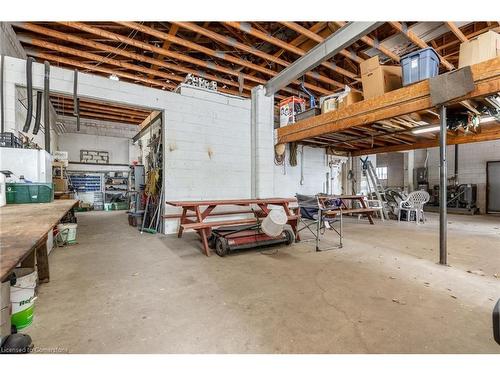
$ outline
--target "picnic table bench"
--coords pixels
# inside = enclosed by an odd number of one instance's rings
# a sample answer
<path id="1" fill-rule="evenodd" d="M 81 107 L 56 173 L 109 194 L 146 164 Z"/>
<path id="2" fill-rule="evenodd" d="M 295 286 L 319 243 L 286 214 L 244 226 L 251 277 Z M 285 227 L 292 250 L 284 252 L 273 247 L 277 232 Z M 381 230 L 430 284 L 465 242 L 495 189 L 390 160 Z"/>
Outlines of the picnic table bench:
<path id="1" fill-rule="evenodd" d="M 368 207 L 365 199 L 366 197 L 362 195 L 319 195 L 318 197 L 319 203 L 325 206 L 326 201 L 334 199 L 341 199 L 342 214 L 361 214 L 366 216 L 370 224 L 374 224 L 372 215 L 378 211 L 378 209 Z M 339 209 L 331 209 L 323 213 L 326 215 L 334 215 L 341 212 Z M 354 207 L 348 205 L 347 202 L 358 202 L 361 207 Z"/>
<path id="2" fill-rule="evenodd" d="M 259 217 L 264 217 L 268 215 L 273 206 L 277 206 L 282 207 L 288 218 L 288 222 L 297 236 L 297 225 L 299 216 L 292 213 L 289 206 L 290 202 L 296 202 L 296 198 L 268 198 L 266 199 L 241 199 L 219 200 L 181 201 L 166 201 L 168 205 L 182 208 L 182 213 L 162 215 L 166 219 L 180 219 L 180 223 L 177 236 L 181 238 L 184 230 L 195 230 L 201 238 L 203 248 L 205 255 L 210 256 L 210 249 L 208 243 L 212 228 L 235 225 L 256 223 Z M 231 216 L 240 214 L 254 214 L 254 218 L 212 220 L 206 222 L 206 218 L 216 216 Z M 232 206 L 249 207 L 249 209 L 242 210 L 222 211 L 214 212 L 215 208 L 220 206 Z M 257 206 L 259 209 L 252 209 L 252 206 Z"/>

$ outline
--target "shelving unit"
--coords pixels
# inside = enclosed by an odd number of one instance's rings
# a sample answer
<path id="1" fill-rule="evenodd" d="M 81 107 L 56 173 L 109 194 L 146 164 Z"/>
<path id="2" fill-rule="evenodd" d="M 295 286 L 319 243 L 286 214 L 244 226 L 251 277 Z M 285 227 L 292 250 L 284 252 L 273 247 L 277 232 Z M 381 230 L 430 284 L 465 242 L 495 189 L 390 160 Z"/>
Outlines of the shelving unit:
<path id="1" fill-rule="evenodd" d="M 104 203 L 117 203 L 128 202 L 128 197 L 129 187 L 128 189 L 129 173 L 127 172 L 106 172 L 104 175 Z M 124 205 L 119 206 L 124 208 Z"/>

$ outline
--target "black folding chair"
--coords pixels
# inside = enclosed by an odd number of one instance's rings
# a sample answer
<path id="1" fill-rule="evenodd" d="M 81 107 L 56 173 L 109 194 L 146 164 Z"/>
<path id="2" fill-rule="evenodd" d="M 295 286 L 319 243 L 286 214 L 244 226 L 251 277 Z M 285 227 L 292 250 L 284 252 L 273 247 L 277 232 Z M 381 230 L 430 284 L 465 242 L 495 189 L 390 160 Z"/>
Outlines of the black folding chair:
<path id="1" fill-rule="evenodd" d="M 321 251 L 330 250 L 336 248 L 342 248 L 342 211 L 341 207 L 335 199 L 327 200 L 325 204 L 320 204 L 317 196 L 311 196 L 299 194 L 296 194 L 296 196 L 300 212 L 300 221 L 303 225 L 303 227 L 298 229 L 298 232 L 306 229 L 310 231 L 314 238 L 316 245 L 316 251 Z M 322 249 L 319 248 L 320 236 L 324 234 L 327 228 L 334 231 L 339 235 L 340 243 L 338 246 Z M 339 219 L 330 216 L 326 213 L 332 209 L 339 210 L 337 215 Z M 334 227 L 334 223 L 338 221 L 340 224 L 339 231 Z"/>

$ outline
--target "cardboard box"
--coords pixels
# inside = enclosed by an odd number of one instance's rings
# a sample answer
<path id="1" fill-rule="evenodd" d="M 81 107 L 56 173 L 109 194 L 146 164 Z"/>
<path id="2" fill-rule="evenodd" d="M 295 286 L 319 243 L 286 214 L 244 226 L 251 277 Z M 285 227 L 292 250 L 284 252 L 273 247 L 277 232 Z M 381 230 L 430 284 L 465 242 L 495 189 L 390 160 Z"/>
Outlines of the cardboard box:
<path id="1" fill-rule="evenodd" d="M 338 106 L 337 98 L 332 98 L 324 100 L 321 106 L 321 112 L 323 113 L 327 113 L 335 110 L 339 107 Z"/>
<path id="2" fill-rule="evenodd" d="M 352 104 L 363 100 L 363 94 L 359 92 L 352 92 L 352 90 L 349 94 L 343 97 L 339 98 L 338 103 L 338 109 L 341 109 L 348 106 Z"/>
<path id="3" fill-rule="evenodd" d="M 54 178 L 53 181 L 54 187 L 54 191 L 59 192 L 64 192 L 68 191 L 68 180 L 66 179 Z"/>
<path id="4" fill-rule="evenodd" d="M 295 116 L 299 113 L 303 112 L 305 109 L 305 101 L 303 98 L 299 98 L 294 96 L 288 98 L 281 101 L 279 105 L 280 109 L 280 127 L 288 125 L 296 122 Z"/>
<path id="5" fill-rule="evenodd" d="M 476 64 L 500 56 L 500 34 L 490 30 L 487 32 L 480 35 L 474 39 L 464 42 L 460 45 L 459 62 L 459 68 Z"/>
<path id="6" fill-rule="evenodd" d="M 378 55 L 371 58 L 360 63 L 361 76 L 363 89 L 363 95 L 365 99 L 376 97 L 384 94 L 385 93 L 402 87 L 402 72 L 400 66 L 383 66 L 379 64 Z"/>

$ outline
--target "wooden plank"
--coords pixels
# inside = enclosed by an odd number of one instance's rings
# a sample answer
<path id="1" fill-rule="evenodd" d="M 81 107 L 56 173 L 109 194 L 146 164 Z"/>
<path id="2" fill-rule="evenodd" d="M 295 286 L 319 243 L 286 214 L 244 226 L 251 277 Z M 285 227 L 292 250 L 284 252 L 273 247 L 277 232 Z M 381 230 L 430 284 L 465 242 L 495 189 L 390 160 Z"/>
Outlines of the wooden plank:
<path id="1" fill-rule="evenodd" d="M 287 50 L 300 56 L 304 56 L 307 52 L 298 47 L 293 46 L 288 43 L 256 29 L 251 27 L 247 27 L 247 24 L 240 22 L 223 22 L 226 24 L 236 29 L 240 30 L 249 34 L 264 41 L 275 45 L 279 47 Z M 356 76 L 352 73 L 345 70 L 329 62 L 326 61 L 319 64 L 331 70 L 347 77 L 352 78 Z M 339 82 L 338 81 L 335 85 L 342 88 L 346 85 Z"/>
<path id="2" fill-rule="evenodd" d="M 296 123 L 278 129 L 278 143 L 285 143 L 304 140 L 310 138 L 340 131 L 357 126 L 366 125 L 379 121 L 416 112 L 432 109 L 428 79 L 410 86 L 389 92 L 381 96 L 354 103 L 342 109 L 330 112 L 300 121 Z M 459 102 L 463 100 L 489 95 L 500 91 L 500 57 L 471 66 L 475 87 L 472 92 L 461 98 L 457 98 L 454 102 Z"/>
<path id="3" fill-rule="evenodd" d="M 47 233 L 53 228 L 68 211 L 78 204 L 78 200 L 57 200 L 50 203 L 30 204 L 9 204 L 0 208 L 0 236 L 1 240 L 0 247 L 0 280 L 4 281 L 18 263 L 22 262 L 46 237 Z"/>
<path id="4" fill-rule="evenodd" d="M 424 41 L 418 36 L 410 30 L 405 29 L 401 23 L 395 21 L 393 22 L 389 22 L 391 25 L 408 38 L 411 42 L 415 44 L 421 48 L 425 48 L 429 47 L 427 43 Z M 438 55 L 440 59 L 441 64 L 449 70 L 451 70 L 455 69 L 454 65 L 450 63 L 445 59 L 438 53 Z"/>
<path id="5" fill-rule="evenodd" d="M 454 23 L 455 22 L 446 21 L 445 22 L 448 27 L 458 39 L 462 42 L 465 42 L 469 40 L 467 38 L 463 33 Z"/>
<path id="6" fill-rule="evenodd" d="M 161 112 L 159 111 L 152 111 L 143 121 L 139 126 L 139 127 L 141 130 L 150 124 L 150 122 L 156 118 Z"/>
<path id="7" fill-rule="evenodd" d="M 267 80 L 244 74 L 237 70 L 208 61 L 195 58 L 185 54 L 163 49 L 135 39 L 126 37 L 122 35 L 114 33 L 80 22 L 58 22 L 58 23 L 102 37 L 106 38 L 150 51 L 178 60 L 203 67 L 203 68 L 212 70 L 238 77 L 241 75 L 247 80 L 261 84 L 265 84 Z M 150 35 L 164 39 L 165 40 L 173 37 L 169 35 L 150 28 L 145 28 L 138 24 L 136 24 L 136 29 L 140 29 L 145 32 L 150 31 Z M 288 87 L 282 90 L 292 93 L 293 95 L 297 95 L 298 91 L 292 88 Z M 269 70 L 269 74 L 273 75 L 273 71 Z"/>
<path id="8" fill-rule="evenodd" d="M 426 148 L 439 147 L 439 139 L 418 142 L 408 145 L 406 144 L 358 150 L 351 153 L 352 156 L 357 156 L 373 154 L 403 151 Z M 499 126 L 487 131 L 483 130 L 481 133 L 468 135 L 464 134 L 453 136 L 447 136 L 447 144 L 450 145 L 470 143 L 480 142 L 500 139 L 500 126 Z"/>
<path id="9" fill-rule="evenodd" d="M 42 26 L 25 22 L 15 23 L 15 26 L 42 35 L 47 35 L 60 40 L 73 43 L 91 48 L 95 50 L 108 52 L 119 56 L 123 56 L 134 60 L 143 62 L 167 69 L 172 70 L 186 74 L 192 74 L 199 75 L 201 71 L 189 68 L 181 64 L 176 64 L 163 61 L 159 59 L 155 59 L 141 54 L 134 53 L 122 48 L 117 48 L 101 43 L 89 39 L 81 38 L 72 34 L 59 32 Z M 204 73 L 204 78 L 217 81 L 218 82 L 230 86 L 239 87 L 234 81 L 216 76 L 208 73 Z M 163 49 L 149 45 L 149 44 L 138 41 L 139 48 L 156 53 L 158 55 L 164 57 L 160 53 Z M 252 90 L 251 86 L 244 86 L 245 90 Z M 185 78 L 178 76 L 178 80 L 181 81 Z M 176 74 L 171 74 L 173 80 Z"/>
<path id="10" fill-rule="evenodd" d="M 290 63 L 278 57 L 259 50 L 253 47 L 237 41 L 224 35 L 219 34 L 213 31 L 209 30 L 190 22 L 177 22 L 175 24 L 194 32 L 201 34 L 226 45 L 239 49 L 256 56 L 263 58 L 266 62 L 279 64 L 286 67 L 290 65 Z M 331 79 L 316 72 L 309 72 L 305 74 L 314 79 L 329 84 L 335 84 L 339 83 Z M 312 90 L 317 90 L 318 86 L 306 82 L 305 87 Z"/>
<path id="11" fill-rule="evenodd" d="M 218 200 L 212 200 L 190 201 L 167 201 L 166 203 L 173 206 L 182 207 L 209 206 L 216 205 L 214 206 L 223 205 L 239 205 L 262 204 L 268 204 L 277 205 L 282 204 L 288 202 L 297 202 L 296 198 L 267 198 L 265 199 L 240 199 Z"/>

